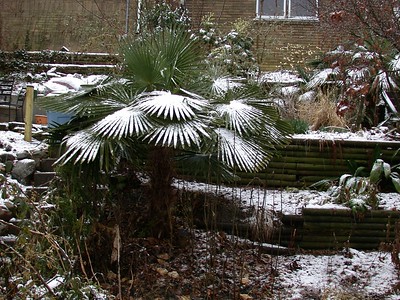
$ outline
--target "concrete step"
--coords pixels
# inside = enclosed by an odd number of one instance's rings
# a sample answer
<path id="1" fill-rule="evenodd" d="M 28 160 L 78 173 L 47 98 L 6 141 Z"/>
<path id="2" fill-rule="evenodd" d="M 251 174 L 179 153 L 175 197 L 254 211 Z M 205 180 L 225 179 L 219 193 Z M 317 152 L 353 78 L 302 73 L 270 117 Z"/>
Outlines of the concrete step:
<path id="1" fill-rule="evenodd" d="M 54 163 L 56 162 L 57 158 L 45 158 L 40 160 L 39 165 L 37 169 L 38 171 L 43 172 L 53 172 L 54 170 Z"/>
<path id="2" fill-rule="evenodd" d="M 56 176 L 56 172 L 45 172 L 37 171 L 34 173 L 33 182 L 34 187 L 47 187 L 50 181 Z"/>

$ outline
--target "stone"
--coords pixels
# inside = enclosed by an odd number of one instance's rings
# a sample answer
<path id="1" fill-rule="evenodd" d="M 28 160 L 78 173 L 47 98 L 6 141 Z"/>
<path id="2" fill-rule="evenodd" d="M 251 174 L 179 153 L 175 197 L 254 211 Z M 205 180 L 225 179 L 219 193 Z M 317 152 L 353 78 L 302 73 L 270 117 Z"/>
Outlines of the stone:
<path id="1" fill-rule="evenodd" d="M 25 150 L 21 151 L 17 151 L 16 153 L 16 157 L 19 161 L 20 160 L 28 158 L 31 158 L 31 153 L 30 155 L 29 151 Z"/>
<path id="2" fill-rule="evenodd" d="M 29 182 L 29 176 L 33 175 L 36 169 L 36 161 L 33 159 L 24 159 L 16 162 L 11 172 L 12 176 L 17 179 L 20 183 L 25 184 Z"/>
<path id="3" fill-rule="evenodd" d="M 0 205 L 0 219 L 8 222 L 12 217 L 12 213 L 10 212 L 6 206 L 2 205 Z"/>
<path id="4" fill-rule="evenodd" d="M 17 159 L 17 157 L 14 153 L 6 151 L 0 151 L 0 162 L 5 163 L 8 161 L 13 161 Z"/>

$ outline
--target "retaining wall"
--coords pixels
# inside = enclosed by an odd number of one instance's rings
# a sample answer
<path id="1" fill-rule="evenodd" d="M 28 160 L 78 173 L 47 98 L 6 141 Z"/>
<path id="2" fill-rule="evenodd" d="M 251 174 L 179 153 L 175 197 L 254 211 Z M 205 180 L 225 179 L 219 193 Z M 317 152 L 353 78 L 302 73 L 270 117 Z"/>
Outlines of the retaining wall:
<path id="1" fill-rule="evenodd" d="M 266 169 L 261 172 L 255 173 L 247 173 L 239 172 L 238 174 L 241 178 L 238 183 L 245 185 L 250 184 L 255 184 L 267 187 L 281 188 L 290 187 L 306 187 L 321 180 L 330 178 L 335 179 L 346 173 L 352 173 L 348 165 L 348 161 L 356 162 L 359 166 L 372 167 L 377 155 L 386 162 L 392 165 L 400 163 L 400 154 L 395 156 L 396 151 L 400 149 L 400 141 L 364 141 L 342 140 L 330 140 L 308 139 L 293 138 L 290 144 L 279 149 L 277 154 L 273 157 Z"/>
<path id="2" fill-rule="evenodd" d="M 283 246 L 287 246 L 292 248 L 311 249 L 322 249 L 339 250 L 345 247 L 360 249 L 378 249 L 393 242 L 398 237 L 400 226 L 400 211 L 373 210 L 363 213 L 355 214 L 349 209 L 308 209 L 304 208 L 301 215 L 285 215 L 281 218 L 283 225 L 280 229 L 279 235 L 275 236 L 275 241 Z"/>

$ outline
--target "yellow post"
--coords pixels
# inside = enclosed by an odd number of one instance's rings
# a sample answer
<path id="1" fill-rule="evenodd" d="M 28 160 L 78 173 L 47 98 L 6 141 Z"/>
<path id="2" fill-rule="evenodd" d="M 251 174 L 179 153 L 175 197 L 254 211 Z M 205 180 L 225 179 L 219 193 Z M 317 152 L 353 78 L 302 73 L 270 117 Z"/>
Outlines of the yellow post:
<path id="1" fill-rule="evenodd" d="M 34 91 L 34 87 L 32 85 L 28 85 L 26 89 L 25 108 L 25 115 L 24 119 L 25 125 L 24 140 L 30 142 L 32 141 L 32 132 L 33 112 Z"/>

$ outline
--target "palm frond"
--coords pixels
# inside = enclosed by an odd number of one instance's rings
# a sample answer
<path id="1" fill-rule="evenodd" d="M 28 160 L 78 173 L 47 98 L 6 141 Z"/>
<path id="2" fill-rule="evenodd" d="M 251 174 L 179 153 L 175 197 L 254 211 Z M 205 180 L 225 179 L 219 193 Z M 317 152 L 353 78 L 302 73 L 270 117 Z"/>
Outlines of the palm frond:
<path id="1" fill-rule="evenodd" d="M 199 148 L 202 141 L 207 138 L 211 138 L 208 131 L 209 129 L 205 123 L 200 120 L 195 120 L 185 121 L 177 123 L 177 122 L 159 126 L 145 136 L 144 140 L 154 144 L 157 146 L 180 148 L 182 149 L 195 147 Z"/>
<path id="2" fill-rule="evenodd" d="M 202 59 L 196 42 L 187 31 L 177 28 L 173 29 L 169 28 L 146 37 L 143 39 L 127 43 L 123 46 L 121 50 L 126 67 L 125 74 L 131 79 L 138 89 L 143 91 L 162 90 L 162 89 L 173 90 L 178 87 L 184 86 L 186 82 L 191 80 L 198 72 L 198 66 Z"/>
<path id="3" fill-rule="evenodd" d="M 188 120 L 192 119 L 196 116 L 197 112 L 202 110 L 206 108 L 208 104 L 204 99 L 198 98 L 191 98 L 179 95 L 171 94 L 170 92 L 158 91 L 143 94 L 139 101 L 138 108 L 153 116 L 164 119 L 175 120 Z"/>
<path id="4" fill-rule="evenodd" d="M 333 77 L 338 74 L 338 69 L 327 68 L 322 70 L 321 70 L 312 76 L 311 80 L 306 84 L 306 88 L 309 89 L 314 89 L 328 82 L 328 81 L 334 79 L 331 77 Z"/>
<path id="5" fill-rule="evenodd" d="M 219 115 L 225 122 L 226 128 L 234 131 L 241 135 L 247 133 L 258 131 L 262 129 L 262 125 L 263 113 L 262 111 L 252 106 L 247 104 L 246 101 L 237 100 L 233 100 L 226 104 L 219 105 L 215 108 Z"/>
<path id="6" fill-rule="evenodd" d="M 237 168 L 242 171 L 249 172 L 260 171 L 265 167 L 268 161 L 272 156 L 271 152 L 266 152 L 260 145 L 253 140 L 243 139 L 239 136 L 235 135 L 235 133 L 226 129 L 220 128 L 217 132 L 219 139 L 219 158 L 231 168 Z"/>
<path id="7" fill-rule="evenodd" d="M 69 114 L 76 116 L 86 116 L 90 117 L 100 115 L 105 115 L 124 106 L 125 103 L 116 97 L 112 98 L 106 96 L 117 87 L 125 84 L 119 80 L 108 77 L 96 86 L 85 86 L 79 91 L 62 94 L 55 96 L 50 96 L 40 97 L 36 99 L 36 104 L 41 108 L 47 111 L 54 111 L 62 113 Z"/>
<path id="8" fill-rule="evenodd" d="M 160 53 L 157 53 L 156 49 L 153 49 L 152 44 L 144 44 L 144 41 L 139 41 L 138 43 L 125 46 L 122 51 L 124 58 L 124 62 L 126 66 L 125 75 L 132 80 L 133 84 L 138 91 L 151 91 L 157 89 L 162 89 L 166 84 L 166 82 L 162 72 L 167 66 Z"/>
<path id="9" fill-rule="evenodd" d="M 88 165 L 93 164 L 98 165 L 99 170 L 104 170 L 109 171 L 116 166 L 122 156 L 132 161 L 134 160 L 132 153 L 135 157 L 139 157 L 141 152 L 141 145 L 137 140 L 135 141 L 131 138 L 119 140 L 115 139 L 105 138 L 99 135 L 95 135 L 89 130 L 83 130 L 67 137 L 64 142 L 66 146 L 66 150 L 60 157 L 56 163 L 63 165 L 70 164 L 84 164 Z M 133 148 L 132 145 L 136 145 Z"/>
<path id="10" fill-rule="evenodd" d="M 140 136 L 148 132 L 154 126 L 145 113 L 141 110 L 134 106 L 128 106 L 113 113 L 100 120 L 100 121 L 93 125 L 91 129 L 93 132 L 101 136 L 115 139 L 115 138 L 119 139 L 123 137 L 134 136 Z"/>

